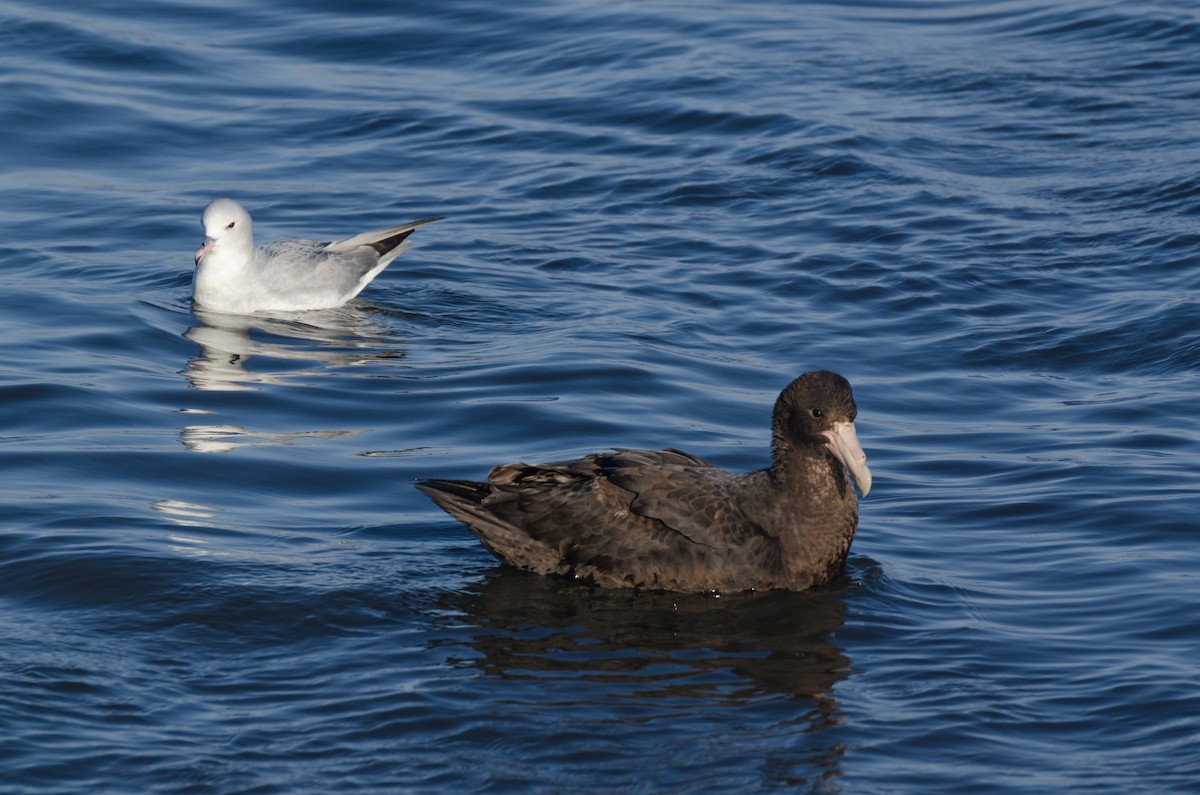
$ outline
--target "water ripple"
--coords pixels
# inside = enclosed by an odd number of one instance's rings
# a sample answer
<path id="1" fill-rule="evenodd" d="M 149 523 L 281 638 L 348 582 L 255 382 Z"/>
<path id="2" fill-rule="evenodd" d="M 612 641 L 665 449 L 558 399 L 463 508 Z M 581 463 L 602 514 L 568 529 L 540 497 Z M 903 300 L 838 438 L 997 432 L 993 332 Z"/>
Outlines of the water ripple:
<path id="1" fill-rule="evenodd" d="M 620 5 L 559 0 L 518 6 L 464 0 L 402 10 L 383 2 L 122 3 L 11 5 L 0 12 L 0 58 L 8 76 L 0 128 L 0 459 L 0 632 L 0 775 L 12 791 L 303 792 L 329 785 L 375 792 L 463 789 L 648 791 L 1185 792 L 1199 776 L 1195 721 L 1197 420 L 1197 63 L 1185 56 L 1200 26 L 1187 4 L 1009 0 Z M 614 446 L 679 446 L 734 469 L 766 464 L 771 400 L 792 376 L 817 366 L 840 370 L 855 384 L 859 434 L 876 474 L 844 579 L 817 593 L 706 597 L 602 593 L 509 570 L 411 487 L 418 477 L 479 477 L 500 461 L 555 459 Z M 342 236 L 414 217 L 445 215 L 350 306 L 326 312 L 239 319 L 192 310 L 189 288 L 203 205 L 228 194 L 250 206 L 259 238 Z"/>

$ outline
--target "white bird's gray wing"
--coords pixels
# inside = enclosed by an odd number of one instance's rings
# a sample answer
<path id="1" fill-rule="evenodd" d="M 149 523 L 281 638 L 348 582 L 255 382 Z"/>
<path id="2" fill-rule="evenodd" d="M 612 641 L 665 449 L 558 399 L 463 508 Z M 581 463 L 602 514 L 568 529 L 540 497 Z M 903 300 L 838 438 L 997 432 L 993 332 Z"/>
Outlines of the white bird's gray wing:
<path id="1" fill-rule="evenodd" d="M 268 243 L 257 247 L 255 254 L 255 282 L 259 290 L 271 296 L 276 304 L 299 307 L 332 306 L 352 299 L 393 260 L 408 248 L 408 238 L 417 227 L 441 219 L 431 218 L 399 226 L 362 233 L 335 242 L 296 240 Z"/>
<path id="2" fill-rule="evenodd" d="M 329 251 L 327 242 L 309 241 L 286 241 L 259 246 L 256 251 L 254 280 L 257 291 L 272 297 L 274 303 L 298 306 L 329 305 L 355 296 L 369 280 L 368 276 L 379 269 L 379 254 L 369 247 L 359 247 L 348 252 L 338 253 Z"/>

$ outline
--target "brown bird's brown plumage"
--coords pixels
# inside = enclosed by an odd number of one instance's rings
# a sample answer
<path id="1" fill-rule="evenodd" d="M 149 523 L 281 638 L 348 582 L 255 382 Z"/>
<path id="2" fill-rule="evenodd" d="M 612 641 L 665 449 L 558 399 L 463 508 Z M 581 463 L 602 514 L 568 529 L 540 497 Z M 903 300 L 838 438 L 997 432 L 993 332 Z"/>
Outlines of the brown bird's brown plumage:
<path id="1" fill-rule="evenodd" d="M 857 524 L 857 499 L 848 473 L 866 496 L 872 480 L 853 425 L 857 412 L 849 382 L 833 372 L 817 371 L 801 375 L 784 388 L 775 404 L 772 421 L 772 460 L 769 467 L 748 473 L 730 473 L 687 453 L 671 449 L 652 451 L 621 449 L 556 464 L 507 464 L 492 469 L 486 483 L 461 480 L 428 480 L 416 485 L 442 508 L 468 526 L 499 559 L 523 569 L 580 578 L 605 587 L 630 587 L 676 591 L 801 590 L 826 582 L 842 571 Z"/>

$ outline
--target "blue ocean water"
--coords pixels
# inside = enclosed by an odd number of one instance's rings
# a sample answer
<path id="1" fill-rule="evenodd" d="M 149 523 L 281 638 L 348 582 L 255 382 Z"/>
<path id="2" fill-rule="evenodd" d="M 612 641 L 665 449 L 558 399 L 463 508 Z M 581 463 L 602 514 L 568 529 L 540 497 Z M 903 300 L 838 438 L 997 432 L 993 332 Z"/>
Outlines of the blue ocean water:
<path id="1" fill-rule="evenodd" d="M 7 793 L 602 792 L 1109 793 L 1194 791 L 1200 778 L 1200 415 L 1200 137 L 1200 11 L 1181 0 L 1037 0 L 694 3 L 260 0 L 197 2 L 0 2 L 0 789 Z M 766 464 L 770 403 L 787 380 L 818 366 L 842 372 L 856 387 L 859 435 L 875 476 L 844 579 L 817 592 L 703 596 L 601 592 L 507 569 L 411 486 L 420 477 L 480 477 L 497 462 L 555 459 L 612 447 L 680 447 L 737 470 Z M 259 238 L 336 237 L 438 214 L 447 219 L 417 231 L 410 251 L 345 309 L 260 319 L 206 314 L 190 307 L 190 278 L 204 204 L 226 194 L 252 210 Z"/>

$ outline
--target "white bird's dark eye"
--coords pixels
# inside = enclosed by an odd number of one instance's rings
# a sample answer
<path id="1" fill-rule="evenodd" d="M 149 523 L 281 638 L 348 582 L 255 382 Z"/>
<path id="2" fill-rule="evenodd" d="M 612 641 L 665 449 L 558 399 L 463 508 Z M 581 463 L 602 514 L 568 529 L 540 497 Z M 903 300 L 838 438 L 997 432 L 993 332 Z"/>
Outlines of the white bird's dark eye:
<path id="1" fill-rule="evenodd" d="M 811 415 L 815 418 L 820 418 L 823 416 L 823 412 L 821 409 L 815 408 L 811 410 Z"/>
<path id="2" fill-rule="evenodd" d="M 234 221 L 230 221 L 232 222 L 229 222 L 226 228 L 230 229 L 234 228 L 236 222 Z"/>

